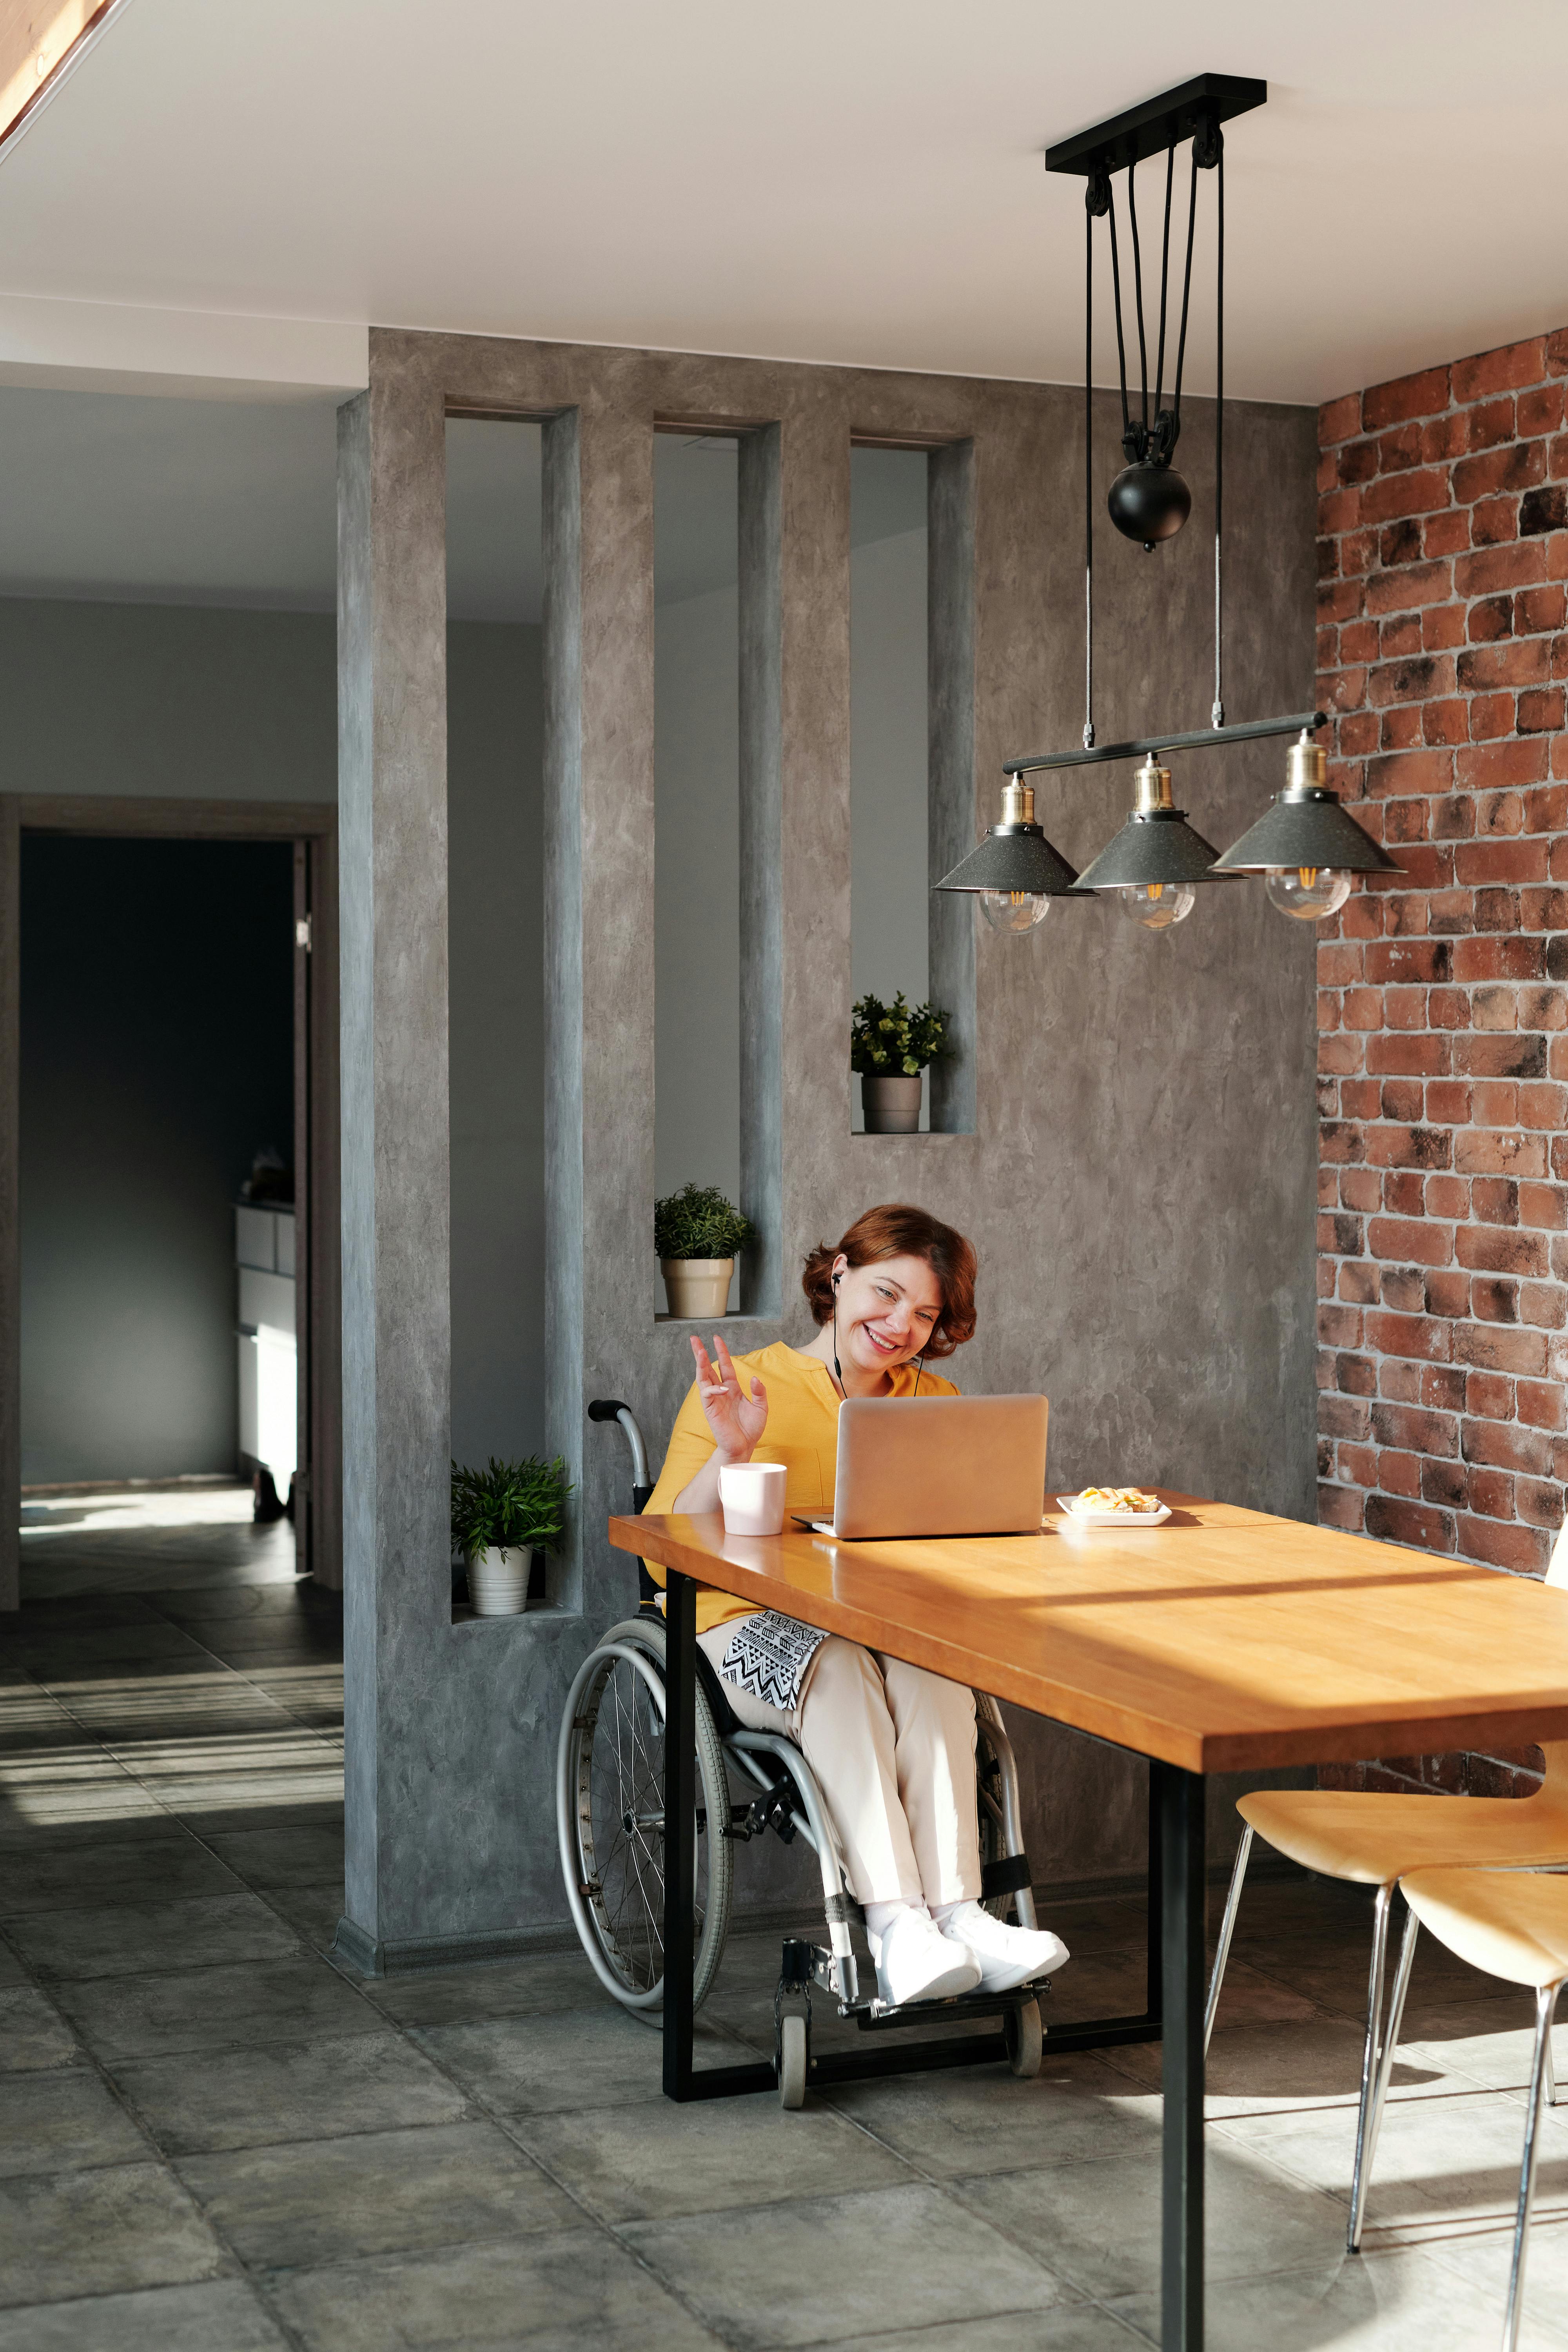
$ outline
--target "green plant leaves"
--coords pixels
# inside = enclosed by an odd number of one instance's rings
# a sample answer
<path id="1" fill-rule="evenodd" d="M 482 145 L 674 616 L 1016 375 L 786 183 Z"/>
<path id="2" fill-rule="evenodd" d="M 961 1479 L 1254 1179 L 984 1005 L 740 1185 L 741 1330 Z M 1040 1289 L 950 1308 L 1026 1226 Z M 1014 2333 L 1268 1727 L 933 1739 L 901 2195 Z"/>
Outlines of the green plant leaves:
<path id="1" fill-rule="evenodd" d="M 868 993 L 853 1006 L 850 1047 L 850 1066 L 856 1073 L 873 1076 L 916 1076 L 934 1060 L 950 1056 L 952 1050 L 945 1042 L 949 1013 L 930 1003 L 910 1009 L 900 990 L 890 1007 Z"/>
<path id="2" fill-rule="evenodd" d="M 732 1257 L 753 1245 L 754 1229 L 717 1188 L 700 1188 L 690 1181 L 678 1192 L 655 1202 L 655 1249 L 662 1259 L 721 1259 Z"/>
<path id="3" fill-rule="evenodd" d="M 487 1549 L 529 1548 L 553 1553 L 563 1529 L 565 1504 L 574 1489 L 562 1456 L 548 1463 L 533 1455 L 508 1465 L 492 1456 L 483 1472 L 452 1464 L 451 1499 L 451 1532 L 453 1544 L 470 1562 Z"/>

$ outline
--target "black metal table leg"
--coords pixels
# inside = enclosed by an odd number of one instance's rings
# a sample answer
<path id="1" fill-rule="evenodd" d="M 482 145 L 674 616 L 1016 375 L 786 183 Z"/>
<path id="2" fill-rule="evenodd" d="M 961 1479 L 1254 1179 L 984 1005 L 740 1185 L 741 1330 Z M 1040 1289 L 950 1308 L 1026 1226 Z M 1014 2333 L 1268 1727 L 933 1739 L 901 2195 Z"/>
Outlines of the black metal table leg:
<path id="1" fill-rule="evenodd" d="M 1149 1760 L 1146 1919 L 1146 2009 L 1150 2021 L 1158 2021 L 1163 2018 L 1163 1937 L 1162 1775 L 1164 1769 L 1154 1759 Z"/>
<path id="2" fill-rule="evenodd" d="M 694 2022 L 693 2011 L 696 1765 L 695 1748 L 695 1582 L 672 1570 L 668 1573 L 666 1608 L 666 1713 L 665 1734 L 663 2087 L 666 2095 L 679 2101 L 691 2097 Z"/>
<path id="3" fill-rule="evenodd" d="M 1163 1956 L 1163 2140 L 1162 2263 L 1162 2352 L 1202 2352 L 1204 2338 L 1204 2054 L 1205 1889 L 1204 1776 L 1153 1762 L 1151 1769 L 1160 1819 L 1159 1845 Z"/>

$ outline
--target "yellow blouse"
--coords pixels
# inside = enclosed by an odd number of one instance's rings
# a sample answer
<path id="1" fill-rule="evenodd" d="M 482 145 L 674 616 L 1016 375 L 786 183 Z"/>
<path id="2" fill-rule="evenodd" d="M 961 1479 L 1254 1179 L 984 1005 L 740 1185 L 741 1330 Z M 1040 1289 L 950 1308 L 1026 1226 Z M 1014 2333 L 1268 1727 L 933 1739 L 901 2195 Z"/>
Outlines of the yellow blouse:
<path id="1" fill-rule="evenodd" d="M 821 1360 L 782 1342 L 732 1359 L 746 1394 L 754 1373 L 767 1391 L 768 1416 L 765 1433 L 751 1458 L 786 1465 L 786 1509 L 812 1517 L 831 1517 L 835 1495 L 839 1397 L 829 1370 Z M 715 1450 L 695 1381 L 678 1414 L 658 1480 L 646 1508 L 651 1514 L 670 1514 L 679 1495 Z M 696 1602 L 696 1628 L 700 1634 L 729 1620 L 753 1613 L 746 1601 L 712 1588 L 700 1587 Z M 917 1367 L 905 1363 L 890 1372 L 889 1395 L 908 1396 L 916 1390 Z M 928 1370 L 918 1380 L 921 1395 L 957 1395 L 956 1385 Z M 664 1569 L 650 1561 L 648 1570 L 656 1583 L 664 1584 Z"/>

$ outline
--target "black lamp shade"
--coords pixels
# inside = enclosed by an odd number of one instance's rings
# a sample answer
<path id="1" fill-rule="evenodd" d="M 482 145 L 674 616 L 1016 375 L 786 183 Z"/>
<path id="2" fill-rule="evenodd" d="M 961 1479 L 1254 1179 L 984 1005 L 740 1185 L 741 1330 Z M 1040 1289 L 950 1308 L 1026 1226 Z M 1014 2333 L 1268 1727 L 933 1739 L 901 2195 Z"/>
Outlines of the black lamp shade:
<path id="1" fill-rule="evenodd" d="M 1134 814 L 1079 878 L 1079 891 L 1153 885 L 1182 885 L 1215 880 L 1215 853 L 1176 810 L 1156 809 Z"/>
<path id="2" fill-rule="evenodd" d="M 1049 843 L 1041 828 L 1033 824 L 1004 824 L 990 828 L 982 842 L 933 887 L 945 891 L 1021 893 L 1035 896 L 1068 895 L 1078 879 L 1075 871 Z"/>
<path id="3" fill-rule="evenodd" d="M 1334 868 L 1357 872 L 1400 872 L 1397 862 L 1343 810 L 1333 793 L 1317 787 L 1289 790 L 1278 795 L 1265 814 L 1216 862 L 1215 873 L 1242 873 L 1280 868 Z"/>

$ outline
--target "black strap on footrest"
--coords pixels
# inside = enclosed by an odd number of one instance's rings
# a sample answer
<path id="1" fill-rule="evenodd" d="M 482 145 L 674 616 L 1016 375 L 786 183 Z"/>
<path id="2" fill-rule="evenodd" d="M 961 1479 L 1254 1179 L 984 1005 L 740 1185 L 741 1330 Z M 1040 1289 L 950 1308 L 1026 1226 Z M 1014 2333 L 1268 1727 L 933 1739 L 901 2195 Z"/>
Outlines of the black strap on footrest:
<path id="1" fill-rule="evenodd" d="M 1002 1895 L 1022 1891 L 1033 1886 L 1031 1865 L 1026 1853 L 985 1862 L 982 1873 L 982 1900 L 988 1900 Z"/>
<path id="2" fill-rule="evenodd" d="M 787 1938 L 783 1942 L 779 1987 L 781 1993 L 787 1990 L 805 1990 L 808 1993 L 813 1979 L 813 1966 L 816 1957 L 815 1948 L 808 1939 Z"/>
<path id="3" fill-rule="evenodd" d="M 860 1904 L 851 1895 L 845 1893 L 825 1898 L 825 1916 L 828 1924 L 862 1925 L 864 1921 L 864 1912 Z"/>

